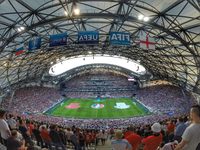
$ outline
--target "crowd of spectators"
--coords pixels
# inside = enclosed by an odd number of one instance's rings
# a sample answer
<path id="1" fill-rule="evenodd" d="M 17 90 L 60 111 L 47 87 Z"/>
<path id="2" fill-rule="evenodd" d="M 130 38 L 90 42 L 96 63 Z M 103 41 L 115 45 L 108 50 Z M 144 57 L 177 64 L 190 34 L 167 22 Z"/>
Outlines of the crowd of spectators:
<path id="1" fill-rule="evenodd" d="M 98 145 L 104 145 L 106 140 L 111 139 L 111 146 L 113 150 L 199 150 L 200 136 L 200 105 L 196 105 L 191 107 L 190 114 L 190 119 L 186 116 L 176 117 L 169 119 L 164 119 L 158 122 L 158 120 L 154 122 L 149 124 L 143 125 L 132 124 L 126 127 L 111 127 L 104 130 L 84 128 L 80 126 L 71 125 L 73 126 L 68 125 L 68 127 L 50 123 L 47 123 L 30 119 L 26 119 L 13 114 L 9 114 L 2 110 L 0 110 L 0 133 L 1 137 L 0 139 L 1 143 L 7 147 L 7 150 L 11 150 L 18 149 L 16 150 L 37 149 L 45 148 L 52 149 L 63 149 L 61 150 L 70 149 L 80 150 L 89 149 L 94 149 Z M 4 148 L 0 146 L 1 150 Z"/>
<path id="2" fill-rule="evenodd" d="M 12 97 L 8 97 L 8 99 L 3 101 L 2 106 L 3 108 L 8 110 L 12 115 L 6 115 L 6 118 L 1 117 L 0 124 L 1 140 L 3 144 L 9 143 L 10 142 L 15 144 L 15 146 L 21 147 L 21 150 L 35 147 L 37 150 L 37 146 L 47 148 L 56 147 L 60 147 L 60 149 L 64 149 L 68 147 L 79 150 L 86 148 L 93 148 L 100 143 L 104 145 L 106 139 L 115 137 L 114 141 L 111 142 L 114 150 L 124 147 L 127 149 L 137 147 L 132 139 L 136 139 L 139 147 L 145 150 L 152 150 L 147 147 L 149 139 L 156 138 L 157 143 L 156 147 L 160 147 L 162 150 L 169 145 L 172 147 L 181 142 L 184 132 L 191 122 L 187 116 L 191 107 L 195 102 L 192 96 L 188 93 L 177 87 L 169 85 L 155 85 L 157 86 L 147 87 L 134 91 L 135 98 L 152 112 L 150 115 L 138 117 L 119 119 L 83 119 L 65 118 L 45 115 L 42 113 L 53 105 L 63 100 L 58 90 L 53 88 L 41 87 L 35 87 L 23 88 L 16 91 Z M 133 93 L 129 91 L 122 91 L 120 92 L 108 92 L 106 97 L 129 97 L 133 96 Z M 76 93 L 68 96 L 69 97 L 88 97 L 89 93 L 79 92 L 74 92 Z M 4 134 L 2 130 L 5 126 L 7 123 L 10 129 Z M 91 92 L 89 97 L 93 97 L 96 93 Z M 184 137 L 187 141 L 189 136 L 186 135 Z M 181 143 L 178 147 L 181 147 L 185 143 Z M 195 126 L 195 130 L 199 128 L 199 126 Z M 4 126 L 1 125 L 3 121 Z M 8 150 L 13 148 L 8 148 Z"/>
<path id="3" fill-rule="evenodd" d="M 9 97 L 2 102 L 3 107 L 8 108 L 6 109 L 10 108 L 9 109 L 19 113 L 41 113 L 47 108 L 49 108 L 54 104 L 62 99 L 62 97 L 59 92 L 55 89 L 54 88 L 40 87 L 25 87 L 27 88 L 23 88 L 16 90 L 12 99 L 11 101 Z M 9 101 L 10 103 L 10 104 L 8 103 Z"/>
<path id="4" fill-rule="evenodd" d="M 152 114 L 146 116 L 129 118 L 121 119 L 81 119 L 67 118 L 57 117 L 45 115 L 42 113 L 56 103 L 62 100 L 62 98 L 57 90 L 52 88 L 40 87 L 33 87 L 20 89 L 16 91 L 10 105 L 9 105 L 7 100 L 4 100 L 2 106 L 12 112 L 16 114 L 21 115 L 25 118 L 48 123 L 53 123 L 64 126 L 68 125 L 72 126 L 73 125 L 80 125 L 84 128 L 95 129 L 106 129 L 112 127 L 124 127 L 132 123 L 139 125 L 144 123 L 148 124 L 165 119 L 175 117 L 186 114 L 190 111 L 189 110 L 190 106 L 194 103 L 192 96 L 187 93 L 183 94 L 180 88 L 172 86 L 166 85 L 159 85 L 157 86 L 149 87 L 141 89 L 135 92 L 137 99 L 153 112 Z M 113 97 L 123 97 L 122 95 L 129 97 L 126 92 L 111 93 Z M 80 96 L 84 99 L 84 94 Z"/>
<path id="5" fill-rule="evenodd" d="M 157 86 L 153 86 L 140 89 L 136 91 L 136 98 L 140 101 L 146 106 L 148 106 L 151 110 L 163 113 L 167 113 L 172 112 L 176 114 L 181 114 L 189 111 L 189 109 L 195 102 L 194 97 L 189 93 L 185 91 L 184 91 L 179 87 L 174 86 L 170 85 L 155 85 Z"/>
<path id="6" fill-rule="evenodd" d="M 134 84 L 133 82 L 129 82 L 127 77 L 120 75 L 114 75 L 110 73 L 100 73 L 96 74 L 92 73 L 94 74 L 88 74 L 76 77 L 71 79 L 65 83 L 66 88 L 65 91 L 67 96 L 72 97 L 93 97 L 99 93 L 102 95 L 100 96 L 109 97 L 120 96 L 122 97 L 131 96 L 133 92 L 134 88 Z M 122 95 L 118 95 L 119 92 Z"/>

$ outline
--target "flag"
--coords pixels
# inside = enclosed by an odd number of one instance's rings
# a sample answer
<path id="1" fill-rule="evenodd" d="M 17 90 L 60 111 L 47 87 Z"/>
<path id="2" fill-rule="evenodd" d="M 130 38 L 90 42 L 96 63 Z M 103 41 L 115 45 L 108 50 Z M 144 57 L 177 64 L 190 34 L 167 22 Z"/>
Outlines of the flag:
<path id="1" fill-rule="evenodd" d="M 41 45 L 41 37 L 34 37 L 33 39 L 29 41 L 29 45 L 28 50 L 30 51 L 38 49 L 40 49 Z"/>
<path id="2" fill-rule="evenodd" d="M 140 48 L 147 49 L 155 49 L 155 46 L 156 42 L 155 44 L 155 39 L 150 37 L 148 33 L 142 32 L 140 34 Z"/>
<path id="3" fill-rule="evenodd" d="M 16 51 L 15 55 L 18 56 L 25 52 L 24 45 L 22 42 L 21 44 L 16 47 Z"/>
<path id="4" fill-rule="evenodd" d="M 67 33 L 60 33 L 62 34 L 50 35 L 50 40 L 49 47 L 60 46 L 68 44 L 67 43 L 67 37 L 68 37 Z"/>

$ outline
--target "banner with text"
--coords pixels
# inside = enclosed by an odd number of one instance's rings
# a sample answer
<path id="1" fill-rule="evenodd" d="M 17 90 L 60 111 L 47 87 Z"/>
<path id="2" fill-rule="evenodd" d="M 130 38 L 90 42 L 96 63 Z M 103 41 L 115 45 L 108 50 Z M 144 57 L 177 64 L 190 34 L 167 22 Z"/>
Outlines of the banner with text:
<path id="1" fill-rule="evenodd" d="M 50 35 L 50 40 L 49 47 L 60 46 L 68 44 L 67 43 L 67 37 L 68 37 L 67 33 L 61 33 L 63 34 Z"/>
<path id="2" fill-rule="evenodd" d="M 41 37 L 33 37 L 35 38 L 31 38 L 33 39 L 29 41 L 28 50 L 30 51 L 38 49 L 40 49 L 41 45 Z"/>
<path id="3" fill-rule="evenodd" d="M 95 31 L 79 31 L 78 34 L 78 44 L 85 44 L 92 45 L 100 43 L 99 42 L 99 32 Z"/>
<path id="4" fill-rule="evenodd" d="M 120 32 L 110 32 L 110 44 L 115 45 L 130 45 L 130 33 Z"/>

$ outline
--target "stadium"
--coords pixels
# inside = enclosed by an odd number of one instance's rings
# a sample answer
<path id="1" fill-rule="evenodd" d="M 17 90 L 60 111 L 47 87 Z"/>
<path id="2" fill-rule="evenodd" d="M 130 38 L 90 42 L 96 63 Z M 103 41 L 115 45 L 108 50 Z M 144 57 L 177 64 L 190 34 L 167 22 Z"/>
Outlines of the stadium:
<path id="1" fill-rule="evenodd" d="M 28 149 L 39 150 L 142 150 L 200 150 L 200 63 L 200 4 L 198 0 L 170 0 L 166 1 L 152 0 L 98 0 L 94 1 L 84 0 L 0 0 L 0 107 L 0 150 L 24 150 Z"/>

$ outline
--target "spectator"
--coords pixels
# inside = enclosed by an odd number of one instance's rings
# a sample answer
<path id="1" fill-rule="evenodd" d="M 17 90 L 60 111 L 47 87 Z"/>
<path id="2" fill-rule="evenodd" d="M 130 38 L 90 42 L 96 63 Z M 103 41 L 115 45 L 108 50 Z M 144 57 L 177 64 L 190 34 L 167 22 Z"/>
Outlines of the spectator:
<path id="1" fill-rule="evenodd" d="M 19 130 L 25 140 L 26 144 L 28 144 L 30 147 L 33 146 L 33 143 L 31 139 L 30 135 L 26 126 L 23 120 L 19 120 Z"/>
<path id="2" fill-rule="evenodd" d="M 138 149 L 140 144 L 142 140 L 141 136 L 137 135 L 139 134 L 134 133 L 134 129 L 135 128 L 131 127 L 129 129 L 129 135 L 128 133 L 126 137 L 125 135 L 125 139 L 127 139 L 127 140 L 132 146 L 132 150 L 137 150 Z"/>
<path id="3" fill-rule="evenodd" d="M 170 142 L 173 141 L 174 135 L 175 125 L 173 121 L 171 119 L 167 125 L 167 132 L 168 138 Z"/>
<path id="4" fill-rule="evenodd" d="M 174 139 L 178 141 L 179 142 L 180 142 L 182 138 L 180 137 L 182 136 L 184 132 L 187 127 L 187 126 L 184 122 L 183 118 L 181 116 L 179 119 L 179 122 L 175 130 Z"/>
<path id="5" fill-rule="evenodd" d="M 121 130 L 117 130 L 115 133 L 115 141 L 114 139 L 111 143 L 112 147 L 113 150 L 131 150 L 132 148 L 128 141 L 125 139 L 123 139 L 123 134 Z"/>
<path id="6" fill-rule="evenodd" d="M 200 106 L 198 105 L 196 105 L 192 107 L 190 111 L 190 115 L 192 122 L 189 127 L 187 127 L 182 136 L 182 140 L 177 146 L 175 149 L 176 150 L 196 150 L 197 147 L 200 141 Z"/>
<path id="7" fill-rule="evenodd" d="M 37 124 L 34 124 L 32 128 L 30 125 L 31 129 L 31 132 L 34 136 L 37 142 L 37 145 L 43 147 L 43 141 L 41 135 L 40 137 L 40 132 Z M 31 122 L 31 124 L 32 124 L 32 123 Z M 29 128 L 29 130 L 30 130 L 30 129 Z"/>
<path id="8" fill-rule="evenodd" d="M 42 126 L 41 127 L 40 135 L 42 139 L 44 142 L 46 148 L 49 148 L 50 147 L 51 139 L 49 135 L 49 133 L 45 126 L 44 125 Z"/>
<path id="9" fill-rule="evenodd" d="M 134 132 L 129 128 L 132 128 L 132 125 L 131 127 L 127 127 L 127 129 L 125 133 L 124 134 L 125 139 L 127 137 Z"/>
<path id="10" fill-rule="evenodd" d="M 79 132 L 75 131 L 74 132 L 71 136 L 71 141 L 73 145 L 75 150 L 79 150 L 80 149 L 79 140 L 78 133 Z"/>
<path id="11" fill-rule="evenodd" d="M 162 142 L 163 137 L 161 133 L 160 134 L 161 130 L 161 125 L 158 123 L 154 123 L 151 127 L 152 132 L 153 130 L 153 135 L 147 137 L 142 140 L 142 142 L 144 145 L 144 150 L 157 150 L 157 149 L 160 145 Z"/>
<path id="12" fill-rule="evenodd" d="M 102 129 L 101 139 L 102 145 L 105 145 L 105 142 L 107 138 L 107 134 L 104 129 L 103 131 Z"/>
<path id="13" fill-rule="evenodd" d="M 67 139 L 67 143 L 71 143 L 71 137 L 73 134 L 73 133 L 70 128 L 67 128 L 67 130 L 65 130 L 65 134 Z"/>
<path id="14" fill-rule="evenodd" d="M 63 144 L 58 132 L 57 132 L 55 124 L 54 126 L 53 124 L 50 128 L 50 133 L 49 134 L 51 139 L 54 146 L 56 146 L 56 148 L 59 148 L 60 147 L 64 150 L 65 150 L 65 146 Z"/>
<path id="15" fill-rule="evenodd" d="M 7 145 L 7 139 L 10 137 L 11 133 L 8 125 L 6 121 L 5 122 L 5 117 L 6 111 L 2 110 L 0 110 L 0 134 L 2 139 L 2 143 L 5 145 Z"/>
<path id="16" fill-rule="evenodd" d="M 25 141 L 18 141 L 17 138 L 17 134 L 18 134 L 16 130 L 12 130 L 14 131 L 11 131 L 11 135 L 7 140 L 7 150 L 25 150 L 26 149 L 25 145 Z"/>
<path id="17" fill-rule="evenodd" d="M 33 122 L 29 121 L 26 121 L 26 125 L 29 133 L 32 138 L 33 135 L 34 126 Z"/>
<path id="18" fill-rule="evenodd" d="M 80 150 L 85 150 L 85 138 L 82 132 L 79 132 L 79 136 L 78 134 L 79 140 L 79 145 L 80 147 L 79 146 Z"/>
<path id="19" fill-rule="evenodd" d="M 11 130 L 16 130 L 17 128 L 17 123 L 13 116 L 14 115 L 9 114 L 9 118 L 8 118 L 7 122 Z"/>

